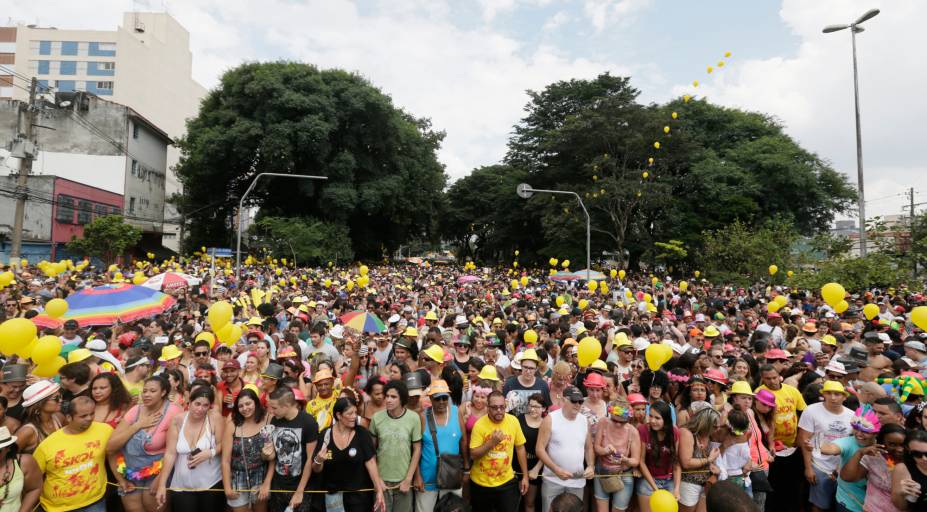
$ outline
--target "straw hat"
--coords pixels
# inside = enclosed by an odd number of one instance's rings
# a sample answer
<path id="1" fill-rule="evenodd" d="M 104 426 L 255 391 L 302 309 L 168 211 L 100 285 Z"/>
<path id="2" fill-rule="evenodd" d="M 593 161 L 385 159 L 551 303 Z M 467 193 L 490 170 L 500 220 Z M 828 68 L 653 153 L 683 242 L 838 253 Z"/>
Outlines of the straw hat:
<path id="1" fill-rule="evenodd" d="M 23 407 L 27 407 L 43 400 L 57 393 L 60 389 L 60 385 L 50 380 L 40 380 L 27 387 L 22 394 L 23 399 L 22 403 Z"/>

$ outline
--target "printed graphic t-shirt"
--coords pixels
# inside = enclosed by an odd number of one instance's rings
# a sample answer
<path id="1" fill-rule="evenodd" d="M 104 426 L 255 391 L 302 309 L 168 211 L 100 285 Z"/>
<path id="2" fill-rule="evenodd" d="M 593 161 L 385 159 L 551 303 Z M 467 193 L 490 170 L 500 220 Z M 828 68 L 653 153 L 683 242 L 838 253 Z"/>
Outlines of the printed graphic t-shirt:
<path id="1" fill-rule="evenodd" d="M 272 488 L 294 490 L 298 485 L 307 459 L 306 444 L 316 441 L 320 433 L 316 421 L 304 411 L 300 410 L 292 420 L 274 418 L 271 423 L 275 428 L 272 434 L 272 439 L 276 453 L 275 470 L 272 480 Z"/>
<path id="2" fill-rule="evenodd" d="M 472 463 L 470 479 L 477 484 L 484 487 L 497 487 L 506 483 L 514 477 L 514 472 L 512 466 L 514 448 L 525 444 L 526 440 L 518 420 L 514 415 L 506 414 L 501 423 L 495 423 L 486 415 L 477 420 L 473 427 L 469 445 L 470 449 L 480 447 L 490 438 L 495 430 L 500 430 L 503 434 L 502 441 L 489 450 L 484 456 Z"/>
<path id="3" fill-rule="evenodd" d="M 764 385 L 757 388 L 755 392 L 765 388 L 776 396 L 776 410 L 774 419 L 775 423 L 775 439 L 781 441 L 786 447 L 793 447 L 796 439 L 798 426 L 798 411 L 804 411 L 806 404 L 800 392 L 795 388 L 786 384 L 781 384 L 779 389 L 774 391 L 768 388 Z"/>
<path id="4" fill-rule="evenodd" d="M 40 469 L 45 476 L 40 502 L 45 511 L 52 512 L 60 512 L 77 509 L 93 504 L 101 499 L 106 491 L 105 448 L 113 429 L 105 423 L 93 422 L 87 430 L 79 434 L 66 434 L 63 429 L 51 434 L 39 444 L 33 455 Z"/>

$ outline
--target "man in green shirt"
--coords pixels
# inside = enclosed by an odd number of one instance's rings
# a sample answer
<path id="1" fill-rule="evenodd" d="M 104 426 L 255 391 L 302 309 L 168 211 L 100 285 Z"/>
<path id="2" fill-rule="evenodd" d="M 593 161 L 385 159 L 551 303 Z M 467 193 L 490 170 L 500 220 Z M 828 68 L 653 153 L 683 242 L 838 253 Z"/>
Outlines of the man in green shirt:
<path id="1" fill-rule="evenodd" d="M 406 409 L 409 398 L 408 390 L 402 381 L 389 381 L 384 390 L 386 409 L 375 414 L 371 420 L 369 431 L 375 440 L 377 451 L 377 462 L 383 486 L 387 489 L 385 498 L 388 512 L 412 512 L 413 504 L 412 481 L 418 465 L 421 451 L 422 427 L 421 417 L 413 411 Z"/>

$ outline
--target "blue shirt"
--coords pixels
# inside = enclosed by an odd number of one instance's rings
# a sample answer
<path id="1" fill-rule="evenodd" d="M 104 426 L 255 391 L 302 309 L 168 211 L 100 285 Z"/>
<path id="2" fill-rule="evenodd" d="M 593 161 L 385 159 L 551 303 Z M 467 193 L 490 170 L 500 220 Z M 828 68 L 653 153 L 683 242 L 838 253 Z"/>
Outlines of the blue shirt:
<path id="1" fill-rule="evenodd" d="M 437 491 L 437 459 L 428 419 L 426 414 L 426 420 L 423 430 L 420 464 L 420 470 L 426 491 Z M 441 454 L 460 454 L 460 443 L 462 436 L 459 421 L 457 407 L 450 403 L 449 407 L 447 425 L 435 424 L 438 441 L 438 447 Z"/>
<path id="2" fill-rule="evenodd" d="M 837 502 L 843 505 L 851 512 L 863 512 L 862 505 L 865 500 L 867 481 L 866 477 L 854 482 L 848 482 L 838 477 L 836 497 Z M 840 467 L 844 467 L 857 451 L 861 448 L 853 434 L 849 436 L 835 440 L 833 444 L 839 447 L 841 451 L 840 455 L 841 459 Z"/>

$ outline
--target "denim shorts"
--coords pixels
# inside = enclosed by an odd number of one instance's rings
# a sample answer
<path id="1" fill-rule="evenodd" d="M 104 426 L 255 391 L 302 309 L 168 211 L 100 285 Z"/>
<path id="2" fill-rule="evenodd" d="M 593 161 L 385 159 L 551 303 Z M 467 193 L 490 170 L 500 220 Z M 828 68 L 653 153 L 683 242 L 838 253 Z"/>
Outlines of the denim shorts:
<path id="1" fill-rule="evenodd" d="M 817 507 L 823 510 L 829 510 L 834 502 L 835 498 L 837 484 L 836 480 L 831 478 L 831 475 L 819 470 L 817 467 L 813 467 L 817 482 L 814 486 L 809 486 L 809 501 Z"/>
<path id="2" fill-rule="evenodd" d="M 652 495 L 654 491 L 645 478 L 638 478 L 637 480 L 636 491 L 639 496 L 648 496 Z M 668 479 L 654 479 L 658 487 L 658 488 L 666 490 L 672 493 L 674 490 L 674 483 L 672 478 Z"/>
<path id="3" fill-rule="evenodd" d="M 611 494 L 611 500 L 610 509 L 615 510 L 627 510 L 634 492 L 634 479 L 631 475 L 621 477 L 624 484 L 624 489 L 620 491 Z M 602 501 L 609 501 L 609 495 L 602 488 L 599 477 L 593 480 L 595 499 Z M 672 479 L 669 483 L 672 484 Z"/>

